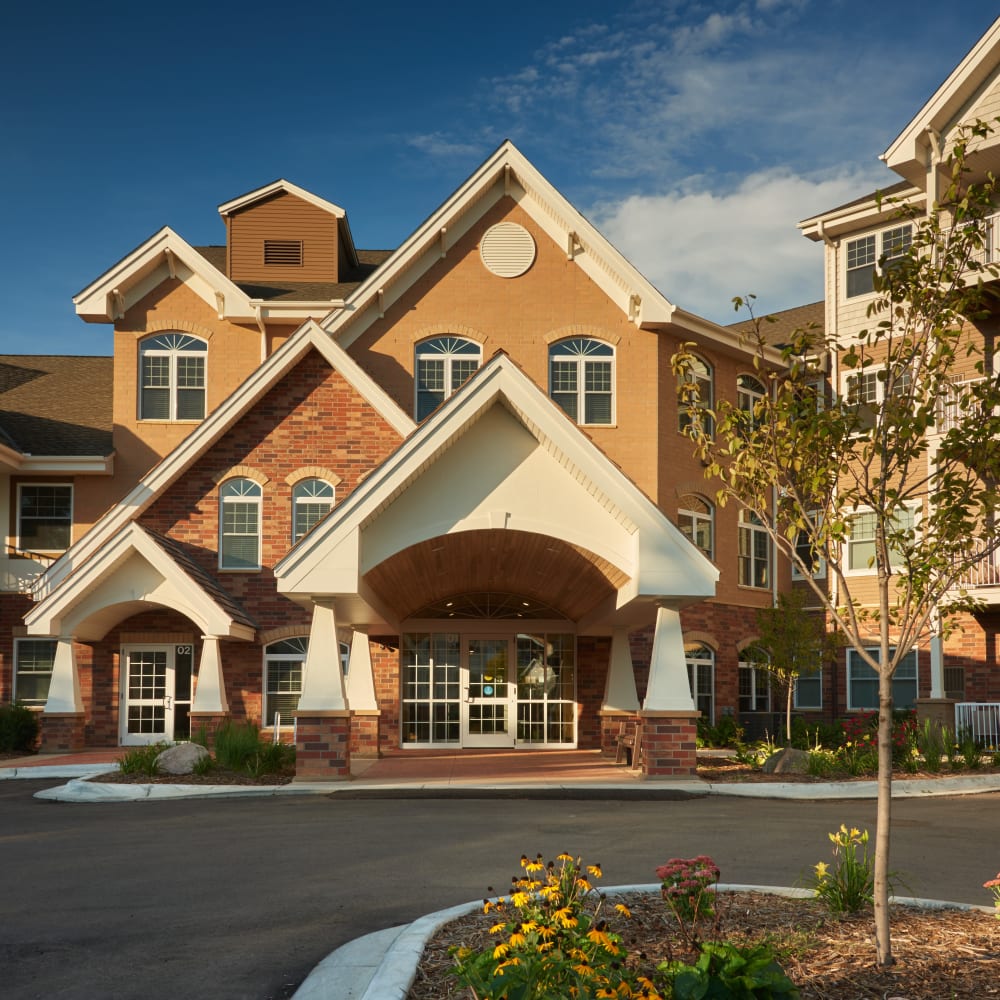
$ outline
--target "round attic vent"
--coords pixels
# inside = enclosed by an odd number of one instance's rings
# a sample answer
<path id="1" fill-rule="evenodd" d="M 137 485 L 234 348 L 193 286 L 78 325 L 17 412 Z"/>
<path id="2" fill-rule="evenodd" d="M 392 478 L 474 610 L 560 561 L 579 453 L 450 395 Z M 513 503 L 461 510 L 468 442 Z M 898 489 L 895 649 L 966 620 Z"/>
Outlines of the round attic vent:
<path id="1" fill-rule="evenodd" d="M 535 243 L 530 233 L 521 225 L 511 222 L 502 222 L 490 228 L 483 236 L 480 246 L 481 259 L 488 270 L 498 276 L 508 278 L 516 277 L 525 273 L 533 263 L 535 255 Z"/>

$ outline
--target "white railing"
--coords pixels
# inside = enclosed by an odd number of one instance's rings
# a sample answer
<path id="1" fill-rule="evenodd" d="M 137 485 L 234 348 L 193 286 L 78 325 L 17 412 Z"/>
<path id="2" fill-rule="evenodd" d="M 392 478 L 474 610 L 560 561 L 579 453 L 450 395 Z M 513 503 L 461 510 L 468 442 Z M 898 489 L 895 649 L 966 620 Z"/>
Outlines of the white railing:
<path id="1" fill-rule="evenodd" d="M 1000 748 L 1000 703 L 990 703 L 960 702 L 955 704 L 955 732 L 958 737 L 968 733 L 977 743 L 994 748 Z"/>
<path id="2" fill-rule="evenodd" d="M 53 559 L 42 555 L 20 552 L 16 550 L 9 550 L 4 554 L 0 554 L 0 592 L 29 593 L 34 582 L 50 565 Z"/>
<path id="3" fill-rule="evenodd" d="M 968 589 L 1000 587 L 1000 552 L 994 551 L 985 552 L 988 545 L 992 548 L 995 543 L 989 543 L 979 540 L 973 540 L 972 554 L 983 553 L 982 558 L 977 559 L 956 583 L 956 587 Z"/>
<path id="4" fill-rule="evenodd" d="M 971 255 L 972 258 L 984 264 L 1000 262 L 1000 213 L 985 217 L 982 221 L 984 245 L 981 250 Z"/>

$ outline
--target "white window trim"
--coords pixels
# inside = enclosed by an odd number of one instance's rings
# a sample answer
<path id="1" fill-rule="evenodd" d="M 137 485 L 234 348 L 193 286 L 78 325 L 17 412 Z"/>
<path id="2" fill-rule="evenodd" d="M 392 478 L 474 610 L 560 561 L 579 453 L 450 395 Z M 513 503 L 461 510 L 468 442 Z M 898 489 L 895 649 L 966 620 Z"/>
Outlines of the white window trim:
<path id="1" fill-rule="evenodd" d="M 748 675 L 743 672 L 748 670 L 751 681 L 751 691 L 750 698 L 754 704 L 762 700 L 767 704 L 765 708 L 744 709 L 740 707 L 740 713 L 773 712 L 773 691 L 772 682 L 773 676 L 764 664 L 751 660 L 740 659 L 738 663 L 737 688 L 737 705 L 739 706 L 744 697 L 741 687 L 742 678 Z M 763 687 L 764 691 L 759 690 Z"/>
<path id="2" fill-rule="evenodd" d="M 567 338 L 549 345 L 547 364 L 548 369 L 549 397 L 555 401 L 555 394 L 568 395 L 568 393 L 555 390 L 552 383 L 552 367 L 554 360 L 563 363 L 573 363 L 576 367 L 576 389 L 577 411 L 575 422 L 578 426 L 613 427 L 617 425 L 617 411 L 616 372 L 617 351 L 613 345 L 599 338 L 586 336 Z M 588 361 L 609 365 L 610 383 L 609 421 L 591 422 L 586 421 L 586 406 L 588 394 L 586 387 L 586 365 Z M 559 352 L 560 347 L 572 342 L 593 343 L 610 349 L 610 355 L 595 355 L 591 357 L 584 353 Z M 596 390 L 590 390 L 591 395 L 598 394 Z"/>
<path id="3" fill-rule="evenodd" d="M 791 575 L 793 580 L 804 580 L 810 578 L 818 580 L 825 579 L 827 575 L 827 566 L 826 559 L 820 555 L 817 566 L 809 577 L 802 573 L 794 559 L 791 562 Z M 813 512 L 808 515 L 808 519 L 813 523 L 818 516 L 818 512 Z M 797 549 L 797 543 L 792 547 Z"/>
<path id="4" fill-rule="evenodd" d="M 874 512 L 873 508 L 865 506 L 852 509 L 847 515 L 848 527 L 848 534 L 842 543 L 844 548 L 843 571 L 845 577 L 854 577 L 871 576 L 877 574 L 877 568 L 874 564 L 870 567 L 856 568 L 851 568 L 851 536 L 850 527 L 852 520 L 855 516 Z M 918 499 L 904 502 L 902 507 L 913 512 L 914 530 L 919 533 L 920 529 L 922 510 L 922 504 Z"/>
<path id="5" fill-rule="evenodd" d="M 264 714 L 269 695 L 283 693 L 292 694 L 296 692 L 269 692 L 269 668 L 272 661 L 301 660 L 302 677 L 298 694 L 300 699 L 304 680 L 305 665 L 308 649 L 309 637 L 306 632 L 300 635 L 289 636 L 269 642 L 263 647 L 262 714 Z M 283 642 L 296 641 L 303 641 L 304 649 L 299 653 L 294 652 L 282 653 L 268 653 L 269 648 Z M 348 670 L 350 647 L 348 643 L 339 640 L 339 647 L 342 671 L 346 677 Z M 287 723 L 283 715 L 278 728 L 283 731 L 294 729 L 294 716 L 290 717 Z M 261 724 L 263 728 L 273 728 L 274 715 L 272 711 L 263 718 Z"/>
<path id="6" fill-rule="evenodd" d="M 66 548 L 60 549 L 43 549 L 37 548 L 27 549 L 23 543 L 22 516 L 22 492 L 24 488 L 46 488 L 57 487 L 68 488 L 70 492 L 70 510 L 68 523 L 69 537 L 67 548 L 72 544 L 72 534 L 74 521 L 75 503 L 75 491 L 73 482 L 24 482 L 17 484 L 16 501 L 16 535 L 15 548 L 21 551 L 43 554 L 56 554 L 64 552 Z"/>
<path id="7" fill-rule="evenodd" d="M 441 405 L 451 397 L 472 375 L 457 384 L 453 374 L 453 365 L 455 361 L 469 361 L 475 359 L 477 372 L 482 366 L 483 352 L 481 344 L 469 338 L 455 334 L 442 333 L 425 339 L 414 346 L 413 363 L 413 414 L 416 421 L 424 420 Z M 444 380 L 443 397 L 433 409 L 423 416 L 420 415 L 420 399 L 419 366 L 420 361 L 443 361 Z M 472 352 L 462 353 L 451 351 L 428 351 L 428 345 L 448 340 L 456 344 L 461 343 L 476 347 L 478 352 L 475 356 Z"/>
<path id="8" fill-rule="evenodd" d="M 682 500 L 689 496 L 694 496 L 703 501 L 709 507 L 708 514 L 685 507 L 678 506 L 678 526 L 693 545 L 710 559 L 714 559 L 716 526 L 715 521 L 715 505 L 699 494 L 691 494 L 683 496 Z M 697 535 L 697 526 L 700 521 L 708 523 L 710 544 L 707 551 L 699 546 L 695 539 Z M 682 515 L 693 520 L 692 535 L 689 537 L 680 524 Z"/>
<path id="9" fill-rule="evenodd" d="M 331 483 L 320 477 L 309 477 L 298 482 L 292 487 L 291 506 L 291 538 L 293 545 L 311 531 L 311 527 L 301 534 L 297 533 L 297 510 L 299 504 L 312 503 L 318 505 L 328 500 L 326 513 L 319 518 L 320 521 L 332 510 L 336 503 L 336 487 Z M 330 497 L 310 496 L 300 496 L 298 492 L 314 482 L 330 489 Z"/>
<path id="10" fill-rule="evenodd" d="M 142 422 L 191 424 L 201 422 L 208 414 L 208 343 L 201 337 L 177 331 L 167 331 L 148 336 L 138 343 L 138 361 L 136 407 L 137 419 Z M 204 358 L 203 383 L 201 390 L 203 397 L 203 416 L 198 418 L 192 417 L 178 418 L 177 414 L 179 390 L 177 368 L 178 358 L 182 356 L 199 357 Z M 143 411 L 143 400 L 144 382 L 143 363 L 146 356 L 159 357 L 167 357 L 169 361 L 169 381 L 167 387 L 169 404 L 167 417 L 144 416 Z M 145 345 L 165 336 L 174 336 L 202 345 L 200 349 L 192 350 L 171 349 L 158 347 L 149 349 Z"/>
<path id="11" fill-rule="evenodd" d="M 846 302 L 863 301 L 879 293 L 873 290 L 853 295 L 848 294 L 848 277 L 850 272 L 859 269 L 855 268 L 848 268 L 848 257 L 849 247 L 853 244 L 870 237 L 875 237 L 875 259 L 872 266 L 875 274 L 883 274 L 881 262 L 886 255 L 885 242 L 888 234 L 904 228 L 909 228 L 911 242 L 913 234 L 913 226 L 909 223 L 897 221 L 894 225 L 887 226 L 880 229 L 858 234 L 849 238 L 845 238 L 842 245 L 843 263 L 842 291 Z M 886 259 L 890 260 L 903 256 L 902 252 Z"/>
<path id="12" fill-rule="evenodd" d="M 687 428 L 697 420 L 706 419 L 702 411 L 714 409 L 715 401 L 715 367 L 704 358 L 699 355 L 693 355 L 694 359 L 704 367 L 705 372 L 695 372 L 695 368 L 689 368 L 681 382 L 699 385 L 701 397 L 697 403 L 687 403 L 679 402 L 678 413 L 678 431 L 683 434 L 687 432 Z M 712 418 L 708 417 L 709 429 L 711 429 Z"/>
<path id="13" fill-rule="evenodd" d="M 15 638 L 13 652 L 12 689 L 12 701 L 16 702 L 20 700 L 18 689 L 19 666 L 20 660 L 19 650 L 23 644 L 38 642 L 50 642 L 54 644 L 58 641 L 54 638 L 40 637 L 31 637 L 27 638 Z M 44 707 L 45 702 L 34 701 L 29 707 Z M 55 659 L 55 650 L 53 650 L 53 670 Z M 48 673 L 51 684 L 52 669 Z M 37 673 L 41 675 L 42 671 Z"/>
<path id="14" fill-rule="evenodd" d="M 846 662 L 845 666 L 847 693 L 847 711 L 878 711 L 877 698 L 875 706 L 856 705 L 853 698 L 854 682 L 852 671 L 852 659 L 856 656 L 860 657 L 856 650 L 848 649 L 846 655 Z M 913 704 L 919 698 L 920 660 L 918 647 L 914 646 L 905 656 L 913 658 L 913 671 L 912 680 L 914 689 Z M 910 681 L 911 677 L 901 677 L 899 670 L 903 665 L 902 661 L 894 674 L 892 681 L 894 685 L 901 680 Z M 875 654 L 877 660 L 878 651 L 877 647 L 866 647 L 866 653 Z M 894 647 L 889 655 L 896 653 Z M 862 659 L 860 663 L 867 667 Z M 870 679 L 865 678 L 866 682 L 870 683 Z M 897 704 L 896 707 L 906 707 Z"/>
<path id="15" fill-rule="evenodd" d="M 737 542 L 737 582 L 740 587 L 757 591 L 768 590 L 772 589 L 774 574 L 774 545 L 766 528 L 761 524 L 756 524 L 749 520 L 743 520 L 748 512 L 744 510 L 740 512 L 740 516 L 737 526 L 738 533 Z M 759 532 L 767 538 L 766 574 L 767 580 L 765 584 L 759 585 L 752 582 L 742 582 L 740 571 L 741 558 L 740 551 L 740 537 L 745 530 L 750 536 L 751 581 L 756 575 L 753 571 L 757 564 L 753 542 Z"/>
<path id="16" fill-rule="evenodd" d="M 823 709 L 823 668 L 821 667 L 816 670 L 811 672 L 804 678 L 797 677 L 794 679 L 793 692 L 793 708 L 808 711 L 815 711 Z M 799 683 L 800 679 L 806 680 L 810 682 L 818 681 L 819 698 L 817 704 L 812 704 L 804 703 L 800 700 L 799 693 Z"/>
<path id="17" fill-rule="evenodd" d="M 218 563 L 220 570 L 228 572 L 257 572 L 262 568 L 263 514 L 263 487 L 253 480 L 243 476 L 238 476 L 226 480 L 219 485 Z M 257 508 L 257 560 L 255 566 L 227 566 L 225 560 L 225 548 L 224 541 L 226 537 L 251 537 L 247 535 L 237 535 L 227 536 L 224 530 L 225 508 L 226 502 L 233 503 L 255 503 Z M 225 488 L 236 481 L 248 482 L 257 488 L 257 493 L 230 497 L 224 495 Z"/>
<path id="18" fill-rule="evenodd" d="M 710 709 L 707 720 L 710 725 L 715 725 L 716 695 L 716 666 L 717 660 L 716 651 L 705 643 L 698 643 L 696 650 L 689 648 L 685 650 L 685 659 L 692 699 L 697 710 L 700 696 L 709 698 Z M 701 666 L 707 667 L 710 681 L 708 692 L 700 692 L 698 683 Z M 697 655 L 702 652 L 709 655 Z"/>

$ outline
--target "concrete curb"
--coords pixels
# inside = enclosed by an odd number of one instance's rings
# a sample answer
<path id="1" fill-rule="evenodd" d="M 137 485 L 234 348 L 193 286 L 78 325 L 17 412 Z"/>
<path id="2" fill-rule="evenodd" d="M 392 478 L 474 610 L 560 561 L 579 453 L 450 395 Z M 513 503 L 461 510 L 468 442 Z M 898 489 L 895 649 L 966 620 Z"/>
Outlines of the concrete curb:
<path id="1" fill-rule="evenodd" d="M 478 900 L 425 915 L 408 925 L 374 933 L 350 942 L 334 952 L 314 969 L 293 996 L 293 1000 L 405 1000 L 414 979 L 427 942 L 447 923 L 481 909 L 483 902 Z M 719 884 L 715 891 L 724 892 L 750 891 L 795 898 L 809 898 L 814 895 L 809 889 L 741 884 Z M 993 907 L 917 898 L 892 896 L 890 902 L 936 909 L 956 909 L 994 913 Z M 660 883 L 603 887 L 601 893 L 608 896 L 630 893 L 660 893 Z"/>

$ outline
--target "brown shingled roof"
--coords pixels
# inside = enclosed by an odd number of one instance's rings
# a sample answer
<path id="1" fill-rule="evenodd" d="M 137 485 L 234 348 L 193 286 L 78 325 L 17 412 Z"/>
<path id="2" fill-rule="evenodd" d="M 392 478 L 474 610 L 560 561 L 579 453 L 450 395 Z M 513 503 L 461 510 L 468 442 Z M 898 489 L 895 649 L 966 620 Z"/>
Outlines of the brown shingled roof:
<path id="1" fill-rule="evenodd" d="M 825 318 L 825 302 L 821 300 L 816 302 L 765 315 L 774 322 L 762 322 L 760 328 L 768 344 L 779 347 L 787 343 L 793 331 L 813 325 L 817 328 L 819 335 L 823 334 Z M 737 323 L 730 324 L 729 328 L 743 334 L 753 333 L 753 320 L 745 320 Z"/>
<path id="2" fill-rule="evenodd" d="M 256 284 L 239 282 L 237 286 L 249 296 L 256 299 L 316 302 L 321 302 L 346 298 L 395 251 L 389 250 L 356 250 L 360 266 L 345 270 L 340 282 L 302 282 L 284 281 L 280 283 Z M 200 246 L 193 248 L 222 274 L 226 274 L 226 246 Z"/>
<path id="3" fill-rule="evenodd" d="M 33 355 L 0 355 L 0 435 L 21 453 L 39 456 L 106 456 L 112 453 L 112 409 L 113 359 L 109 357 Z"/>

